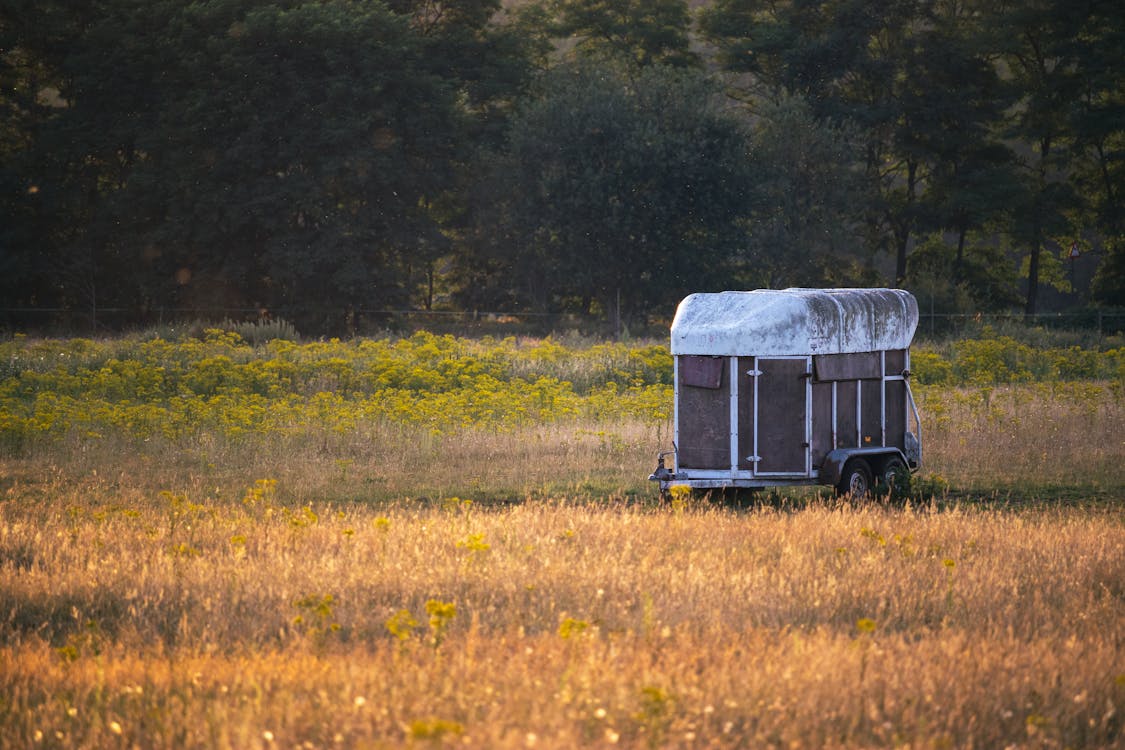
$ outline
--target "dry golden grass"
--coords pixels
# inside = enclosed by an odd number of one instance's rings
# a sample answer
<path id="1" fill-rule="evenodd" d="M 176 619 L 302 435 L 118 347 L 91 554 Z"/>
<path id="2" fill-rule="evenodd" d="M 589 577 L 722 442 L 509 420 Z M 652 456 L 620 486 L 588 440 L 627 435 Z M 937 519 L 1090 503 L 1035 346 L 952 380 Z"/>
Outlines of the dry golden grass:
<path id="1" fill-rule="evenodd" d="M 924 392 L 928 484 L 954 490 L 906 507 L 819 499 L 807 492 L 795 499 L 737 511 L 704 503 L 658 507 L 645 480 L 668 426 L 573 424 L 501 433 L 474 431 L 449 436 L 380 425 L 317 442 L 68 443 L 0 460 L 0 747 L 680 747 L 1122 747 L 1125 722 L 1125 535 L 1122 407 L 1110 388 L 1081 384 Z M 1019 487 L 1019 497 L 1043 502 L 996 503 L 996 492 Z M 1066 503 L 1046 502 L 1062 486 Z"/>
<path id="2" fill-rule="evenodd" d="M 145 503 L 164 489 L 186 493 L 196 502 L 239 499 L 244 488 L 256 478 L 277 478 L 286 502 L 384 502 L 423 497 L 471 496 L 479 500 L 521 500 L 546 494 L 608 498 L 656 495 L 647 477 L 655 465 L 656 451 L 670 442 L 669 427 L 636 420 L 607 425 L 594 422 L 562 423 L 504 431 L 476 430 L 438 436 L 424 429 L 382 424 L 365 425 L 361 430 L 316 441 L 303 435 L 292 439 L 249 438 L 234 443 L 208 437 L 182 442 L 150 441 L 140 444 L 108 439 L 32 449 L 18 458 L 0 457 L 0 491 L 21 499 L 81 504 L 109 498 L 116 502 Z"/>
<path id="3" fill-rule="evenodd" d="M 22 511 L 6 503 L 1 531 L 0 610 L 3 614 L 0 726 L 10 745 L 103 746 L 247 747 L 256 745 L 393 747 L 421 741 L 482 747 L 691 746 L 1112 746 L 1120 740 L 1125 681 L 1125 536 L 1120 513 L 1068 510 L 1009 513 L 967 508 L 915 510 L 816 502 L 800 511 L 619 508 L 541 501 L 485 511 L 451 500 L 443 508 L 313 506 L 312 512 L 272 503 L 268 488 L 250 506 L 200 507 L 168 495 L 164 506 Z M 430 623 L 428 601 L 455 607 Z M 404 609 L 416 623 L 412 626 L 391 618 Z"/>
<path id="4" fill-rule="evenodd" d="M 1125 406 L 1119 384 L 1072 382 L 965 388 L 927 388 L 917 395 L 922 412 L 926 463 L 923 473 L 937 472 L 958 489 L 1033 488 L 1055 489 L 1069 487 L 1125 492 Z M 1050 491 L 1038 495 L 1049 500 Z"/>

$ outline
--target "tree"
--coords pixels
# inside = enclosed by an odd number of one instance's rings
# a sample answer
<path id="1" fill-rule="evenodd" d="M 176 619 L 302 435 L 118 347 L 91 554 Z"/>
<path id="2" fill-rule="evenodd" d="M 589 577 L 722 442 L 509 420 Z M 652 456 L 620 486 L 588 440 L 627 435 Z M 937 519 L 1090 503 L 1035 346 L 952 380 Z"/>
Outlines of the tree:
<path id="1" fill-rule="evenodd" d="M 336 0 L 284 8 L 270 4 L 231 15 L 221 2 L 188 10 L 182 49 L 195 45 L 199 52 L 176 70 L 172 87 L 180 93 L 166 102 L 158 132 L 177 137 L 176 148 L 157 148 L 140 178 L 154 191 L 165 189 L 165 218 L 152 234 L 153 242 L 170 249 L 177 265 L 199 269 L 209 289 L 224 281 L 239 290 L 242 303 L 299 311 L 298 322 L 314 328 L 341 324 L 325 318 L 324 302 L 331 299 L 334 314 L 346 308 L 396 306 L 406 304 L 406 267 L 417 240 L 438 235 L 426 204 L 449 182 L 461 125 L 454 89 L 429 69 L 424 47 L 405 19 L 376 4 Z"/>
<path id="2" fill-rule="evenodd" d="M 755 0 L 717 0 L 701 14 L 700 26 L 705 37 L 716 47 L 718 60 L 724 69 L 743 75 L 738 81 L 750 100 L 777 100 L 792 93 L 810 101 L 817 116 L 828 115 L 829 101 L 839 80 L 853 68 L 865 35 L 857 33 L 846 18 L 832 18 L 824 2 L 807 2 Z"/>
<path id="3" fill-rule="evenodd" d="M 588 54 L 623 59 L 637 65 L 644 66 L 657 63 L 676 66 L 690 66 L 698 63 L 698 58 L 691 50 L 689 32 L 691 19 L 686 0 L 624 0 L 610 3 L 603 0 L 548 0 L 548 11 L 553 17 L 550 27 L 552 36 L 563 39 L 574 38 L 578 50 Z"/>
<path id="4" fill-rule="evenodd" d="M 821 286 L 850 274 L 849 266 L 864 255 L 859 239 L 857 207 L 865 202 L 862 166 L 856 162 L 856 132 L 817 119 L 806 101 L 795 96 L 761 107 L 761 116 L 754 127 L 751 166 L 754 177 L 754 197 L 745 251 L 741 256 L 739 276 L 745 287 Z"/>
<path id="5" fill-rule="evenodd" d="M 0 6 L 0 157 L 0 179 L 4 184 L 0 236 L 4 298 L 15 306 L 82 307 L 90 311 L 92 324 L 96 327 L 99 301 L 115 302 L 108 280 L 124 268 L 112 243 L 100 195 L 115 188 L 114 170 L 129 154 L 112 143 L 113 136 L 104 134 L 105 120 L 94 120 L 84 129 L 67 126 L 80 120 L 74 101 L 74 66 L 68 64 L 68 56 L 80 45 L 83 33 L 97 15 L 99 9 L 46 0 L 40 3 L 13 1 Z"/>
<path id="6" fill-rule="evenodd" d="M 514 297 L 537 311 L 560 310 L 570 304 L 588 312 L 595 302 L 613 323 L 668 309 L 686 292 L 724 284 L 729 261 L 741 244 L 750 196 L 746 135 L 739 123 L 724 111 L 717 91 L 701 74 L 654 66 L 640 70 L 579 63 L 558 68 L 545 77 L 540 95 L 530 100 L 515 118 L 506 147 L 495 157 L 486 182 L 475 192 L 483 198 L 477 216 L 477 256 L 492 268 L 500 268 L 519 283 Z"/>
<path id="7" fill-rule="evenodd" d="M 495 149 L 502 141 L 514 103 L 529 84 L 533 62 L 546 56 L 546 22 L 534 12 L 539 6 L 527 5 L 503 10 L 500 0 L 391 0 L 395 11 L 411 19 L 411 28 L 420 35 L 424 59 L 434 75 L 453 86 L 463 115 L 452 171 L 440 191 L 426 195 L 426 211 L 440 229 L 422 234 L 407 257 L 407 273 L 424 309 L 433 307 L 439 262 L 448 267 L 447 261 L 467 223 L 466 198 L 472 182 L 472 157 L 481 149 Z"/>
<path id="8" fill-rule="evenodd" d="M 26 162 L 33 131 L 45 116 L 46 106 L 39 101 L 38 71 L 28 50 L 18 45 L 18 33 L 8 17 L 0 15 L 0 50 L 7 50 L 6 54 L 0 54 L 0 297 L 8 308 L 34 304 L 41 299 L 45 289 L 45 270 L 37 254 L 30 252 L 36 232 L 36 203 L 40 188 L 36 180 L 29 177 L 30 169 Z"/>
<path id="9" fill-rule="evenodd" d="M 1074 42 L 1075 58 L 1074 82 L 1078 92 L 1078 105 L 1071 113 L 1069 129 L 1073 134 L 1072 153 L 1076 155 L 1075 180 L 1079 193 L 1087 199 L 1077 222 L 1086 227 L 1085 237 L 1101 244 L 1102 257 L 1091 288 L 1093 300 L 1125 307 L 1125 220 L 1123 204 L 1125 192 L 1125 73 L 1120 62 L 1125 56 L 1125 10 L 1120 3 L 1095 2 L 1088 4 L 1088 15 Z"/>
<path id="10" fill-rule="evenodd" d="M 809 101 L 816 117 L 830 121 L 854 123 L 863 133 L 862 153 L 872 201 L 863 207 L 868 244 L 874 248 L 887 248 L 896 254 L 896 278 L 904 276 L 906 251 L 917 217 L 916 198 L 922 178 L 920 157 L 905 134 L 911 126 L 911 111 L 902 104 L 910 100 L 911 80 L 907 73 L 908 56 L 918 47 L 916 37 L 922 12 L 921 3 L 907 0 L 884 0 L 874 3 L 856 0 L 808 2 L 759 2 L 743 0 L 722 0 L 704 17 L 703 28 L 721 52 L 721 59 L 734 72 L 750 73 L 757 89 L 773 100 L 793 92 Z"/>
<path id="11" fill-rule="evenodd" d="M 968 314 L 981 311 L 1001 312 L 1020 302 L 1017 271 L 1008 258 L 1009 248 L 1003 243 L 997 243 L 971 233 L 966 241 L 967 247 L 950 247 L 939 234 L 926 236 L 919 244 L 912 258 L 911 270 L 905 284 L 936 313 Z"/>
<path id="12" fill-rule="evenodd" d="M 0 17 L 0 33 L 14 29 L 29 61 L 14 73 L 6 67 L 23 58 L 5 54 L 4 77 L 47 69 L 59 105 L 37 118 L 34 128 L 18 122 L 12 128 L 26 154 L 13 180 L 36 183 L 41 222 L 37 231 L 17 240 L 27 248 L 47 248 L 54 268 L 83 285 L 55 283 L 61 304 L 75 305 L 81 296 L 131 307 L 139 314 L 158 306 L 282 310 L 309 331 L 340 325 L 339 313 L 347 308 L 407 305 L 419 280 L 431 276 L 435 257 L 450 247 L 443 225 L 454 218 L 459 175 L 477 142 L 498 139 L 508 106 L 526 76 L 526 62 L 516 34 L 490 25 L 500 0 L 401 3 L 400 13 L 371 0 L 208 0 L 187 4 L 170 0 L 103 0 L 89 6 L 54 5 L 48 34 L 22 15 Z"/>
<path id="13" fill-rule="evenodd" d="M 1092 283 L 1092 296 L 1094 300 L 1103 304 L 1119 307 L 1125 307 L 1125 243 L 1120 236 L 1107 241 L 1104 252 L 1105 256 L 1099 265 Z"/>
<path id="14" fill-rule="evenodd" d="M 997 152 L 983 150 L 981 138 L 1002 107 L 1003 95 L 985 49 L 976 41 L 964 3 L 942 3 L 931 0 L 822 0 L 815 2 L 740 0 L 719 0 L 703 17 L 702 28 L 720 50 L 720 59 L 729 70 L 742 74 L 751 100 L 776 100 L 794 92 L 809 102 L 817 119 L 855 125 L 863 140 L 858 143 L 868 184 L 867 200 L 858 207 L 863 213 L 866 241 L 871 251 L 886 250 L 893 255 L 895 280 L 905 279 L 909 252 L 916 233 L 939 221 L 941 212 L 956 211 L 955 187 L 971 169 L 968 163 L 984 152 L 994 159 Z M 965 233 L 982 219 L 964 211 L 948 219 L 963 225 Z M 953 202 L 944 209 L 935 206 L 933 187 L 944 180 L 943 200 Z M 998 173 L 977 171 L 975 179 L 1000 180 Z"/>
<path id="15" fill-rule="evenodd" d="M 916 83 L 906 107 L 914 111 L 911 132 L 904 135 L 929 165 L 920 222 L 921 230 L 954 233 L 956 249 L 950 271 L 954 285 L 969 282 L 980 261 L 965 257 L 974 250 L 968 243 L 970 233 L 1001 222 L 1012 205 L 1022 200 L 1015 153 L 997 137 L 1006 109 L 1014 102 L 1015 91 L 1001 79 L 993 59 L 991 31 L 980 27 L 980 9 L 975 3 L 957 0 L 934 4 L 934 25 L 921 34 L 922 51 L 913 61 L 919 68 L 911 77 Z M 992 262 L 1005 263 L 978 243 L 975 248 Z"/>
<path id="16" fill-rule="evenodd" d="M 1067 177 L 1072 137 L 1067 120 L 1075 107 L 1080 90 L 1074 79 L 1076 50 L 1075 43 L 1087 13 L 1082 6 L 1060 0 L 1020 0 L 996 4 L 983 22 L 996 31 L 996 46 L 1021 98 L 1012 109 L 1006 135 L 1028 145 L 1023 157 L 1023 182 L 1027 199 L 1016 207 L 1010 232 L 1027 252 L 1027 288 L 1024 311 L 1028 318 L 1036 313 L 1043 246 L 1049 236 L 1069 234 L 1071 226 L 1066 215 L 1077 207 L 1077 198 Z"/>

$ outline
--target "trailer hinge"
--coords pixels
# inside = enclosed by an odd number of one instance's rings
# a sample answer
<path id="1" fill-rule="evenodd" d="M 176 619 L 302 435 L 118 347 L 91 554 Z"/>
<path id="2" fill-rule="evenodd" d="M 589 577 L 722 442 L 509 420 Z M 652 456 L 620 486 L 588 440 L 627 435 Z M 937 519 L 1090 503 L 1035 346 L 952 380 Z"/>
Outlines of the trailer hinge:
<path id="1" fill-rule="evenodd" d="M 763 371 L 756 369 L 753 369 L 746 371 L 746 374 L 751 377 L 757 377 L 763 375 Z"/>

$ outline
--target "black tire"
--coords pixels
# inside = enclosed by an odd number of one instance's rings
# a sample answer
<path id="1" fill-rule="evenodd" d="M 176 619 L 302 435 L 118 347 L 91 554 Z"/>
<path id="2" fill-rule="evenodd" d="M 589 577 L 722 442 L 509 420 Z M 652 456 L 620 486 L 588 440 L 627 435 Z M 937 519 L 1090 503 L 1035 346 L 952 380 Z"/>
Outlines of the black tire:
<path id="1" fill-rule="evenodd" d="M 905 463 L 897 456 L 891 456 L 883 462 L 879 475 L 879 480 L 881 492 L 897 496 L 909 491 L 909 472 Z"/>
<path id="2" fill-rule="evenodd" d="M 861 458 L 852 458 L 846 462 L 838 484 L 836 488 L 838 495 L 849 495 L 855 499 L 862 499 L 870 496 L 873 488 L 873 475 L 869 464 Z"/>

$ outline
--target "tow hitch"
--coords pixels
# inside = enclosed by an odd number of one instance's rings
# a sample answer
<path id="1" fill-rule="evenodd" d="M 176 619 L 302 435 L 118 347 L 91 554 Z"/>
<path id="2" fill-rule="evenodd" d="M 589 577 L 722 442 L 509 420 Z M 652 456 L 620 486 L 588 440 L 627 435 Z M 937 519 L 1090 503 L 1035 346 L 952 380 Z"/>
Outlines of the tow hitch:
<path id="1" fill-rule="evenodd" d="M 669 470 L 665 464 L 665 456 L 675 454 L 675 450 L 659 452 L 658 457 L 657 466 L 654 472 L 650 475 L 649 480 L 652 481 L 666 482 L 675 478 L 675 473 Z"/>

